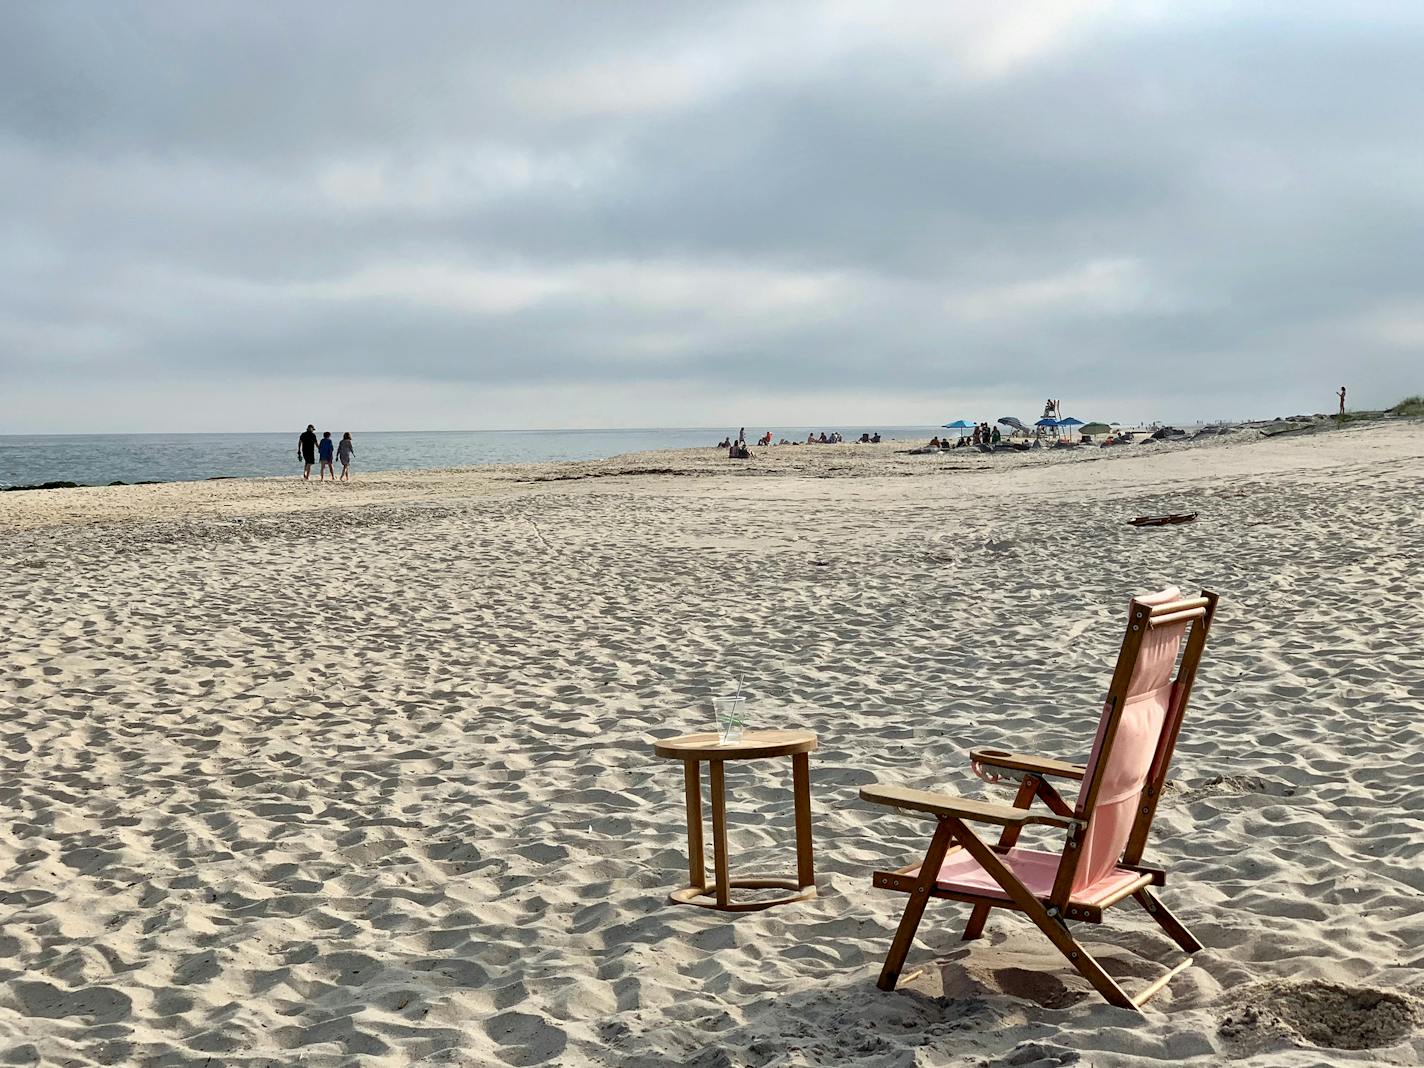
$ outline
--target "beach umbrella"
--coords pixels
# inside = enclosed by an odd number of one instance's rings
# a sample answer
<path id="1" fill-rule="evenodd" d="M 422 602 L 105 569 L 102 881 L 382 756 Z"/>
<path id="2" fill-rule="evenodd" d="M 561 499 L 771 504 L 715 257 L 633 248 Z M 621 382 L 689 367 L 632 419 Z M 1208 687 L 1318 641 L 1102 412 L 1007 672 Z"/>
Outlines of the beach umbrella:
<path id="1" fill-rule="evenodd" d="M 997 420 L 999 424 L 1007 426 L 1015 430 L 1024 431 L 1028 429 L 1021 421 L 1014 417 L 1002 417 Z"/>
<path id="2" fill-rule="evenodd" d="M 1068 417 L 1058 421 L 1058 425 L 1068 427 L 1085 425 L 1082 421 L 1072 417 Z"/>
<path id="3" fill-rule="evenodd" d="M 1044 417 L 1033 424 L 1037 427 L 1056 427 L 1060 424 L 1058 421 L 1050 417 Z"/>
<path id="4" fill-rule="evenodd" d="M 1111 433 L 1111 428 L 1109 424 L 1100 422 L 1093 422 L 1082 425 L 1080 433 L 1087 435 L 1105 435 Z"/>
<path id="5" fill-rule="evenodd" d="M 958 420 L 949 424 L 943 424 L 944 428 L 949 429 L 955 429 L 959 431 L 962 438 L 966 432 L 971 430 L 978 424 L 962 420 Z"/>

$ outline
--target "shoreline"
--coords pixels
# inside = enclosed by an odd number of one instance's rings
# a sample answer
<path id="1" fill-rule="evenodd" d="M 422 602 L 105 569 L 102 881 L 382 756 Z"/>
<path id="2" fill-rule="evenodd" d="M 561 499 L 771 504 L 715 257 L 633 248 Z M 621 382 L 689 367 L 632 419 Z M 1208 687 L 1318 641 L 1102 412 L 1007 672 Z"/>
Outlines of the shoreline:
<path id="1" fill-rule="evenodd" d="M 1314 433 L 1349 425 L 1367 425 L 1410 418 L 1386 413 L 1369 412 L 1352 418 L 1345 424 L 1338 423 L 1335 416 L 1320 414 L 1225 424 L 1199 423 L 1186 424 L 1185 439 L 1189 441 L 1200 436 L 1246 434 L 1257 430 L 1264 436 L 1298 433 Z M 90 489 L 238 480 L 245 481 L 288 478 L 288 473 L 275 474 L 221 474 L 170 479 L 115 479 L 105 482 L 80 482 L 67 477 L 53 478 L 38 482 L 0 485 L 0 493 L 36 492 L 69 489 Z M 576 460 L 495 461 L 457 466 L 396 467 L 367 472 L 359 467 L 360 477 L 368 478 L 374 475 L 416 475 L 433 471 L 474 471 L 535 464 L 597 463 L 651 454 L 635 450 Z M 752 446 L 754 453 L 764 455 L 784 448 L 853 446 L 864 449 L 872 446 L 849 439 L 833 446 L 797 441 L 769 447 Z M 885 437 L 880 444 L 922 444 L 936 433 L 930 426 L 925 437 Z M 674 446 L 649 451 L 653 453 L 682 453 L 699 450 L 702 446 Z M 1157 429 L 1155 425 L 1130 428 L 1134 434 L 1145 435 Z M 128 437 L 142 438 L 150 435 L 92 435 L 97 438 Z M 538 434 L 542 431 L 503 432 L 470 432 L 498 434 L 521 433 Z M 462 434 L 467 432 L 416 432 L 408 434 Z M 73 440 L 75 435 L 54 435 L 65 440 Z M 1140 435 L 1130 448 L 1143 444 Z M 1171 444 L 1180 444 L 1182 439 L 1172 439 Z M 206 435 L 220 440 L 224 435 Z M 33 438 L 37 435 L 18 435 L 23 438 Z M 646 433 L 659 432 L 655 427 Z"/>
<path id="2" fill-rule="evenodd" d="M 1324 437 L 1355 442 L 1364 448 L 1373 437 L 1424 429 L 1424 418 L 1398 418 L 1387 421 L 1305 427 L 1305 432 L 1263 436 L 1248 430 L 1202 438 L 1106 448 L 1043 449 L 1026 452 L 985 454 L 966 449 L 916 456 L 899 441 L 851 445 L 754 448 L 751 461 L 730 460 L 721 449 L 701 447 L 625 454 L 600 460 L 553 461 L 359 474 L 346 483 L 304 481 L 297 475 L 69 488 L 0 494 L 0 537 L 57 528 L 144 524 L 239 524 L 273 516 L 350 513 L 375 508 L 399 511 L 470 505 L 485 499 L 516 497 L 540 491 L 569 493 L 633 480 L 666 488 L 669 483 L 706 482 L 923 480 L 933 482 L 945 476 L 1050 485 L 1059 477 L 1081 484 L 1081 470 L 1105 464 L 1161 464 L 1172 478 L 1191 476 L 1190 456 L 1207 449 L 1216 459 L 1213 465 L 1247 473 L 1256 469 L 1251 459 Z"/>

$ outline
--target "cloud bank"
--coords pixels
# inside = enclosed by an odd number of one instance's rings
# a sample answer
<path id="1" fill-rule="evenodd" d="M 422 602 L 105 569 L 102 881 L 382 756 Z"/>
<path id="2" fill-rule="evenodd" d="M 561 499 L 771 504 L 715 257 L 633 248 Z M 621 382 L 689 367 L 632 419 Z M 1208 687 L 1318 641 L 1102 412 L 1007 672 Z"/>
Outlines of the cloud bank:
<path id="1" fill-rule="evenodd" d="M 286 429 L 320 415 L 370 429 L 936 422 L 1031 412 L 1049 394 L 1084 419 L 1240 417 L 1325 409 L 1342 381 L 1359 404 L 1385 404 L 1424 385 L 1424 158 L 1417 135 L 1424 115 L 1424 7 L 1109 3 L 1051 1 L 1009 5 L 735 4 L 86 4 L 11 5 L 0 52 L 0 432 Z"/>

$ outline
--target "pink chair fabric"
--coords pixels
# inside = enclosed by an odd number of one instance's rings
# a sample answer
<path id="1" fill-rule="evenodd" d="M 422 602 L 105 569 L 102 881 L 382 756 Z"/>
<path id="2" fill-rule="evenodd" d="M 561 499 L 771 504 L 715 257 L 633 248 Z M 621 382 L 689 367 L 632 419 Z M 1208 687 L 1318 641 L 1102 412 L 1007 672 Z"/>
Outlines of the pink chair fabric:
<path id="1" fill-rule="evenodd" d="M 1159 755 L 1174 688 L 1171 676 L 1188 623 L 1147 631 L 1140 648 L 1111 751 L 1107 758 L 1094 812 L 1079 814 L 1089 820 L 1071 893 L 1072 901 L 1094 905 L 1139 876 L 1116 867 L 1130 834 L 1142 788 Z M 940 889 L 1007 899 L 1008 895 L 968 852 L 958 852 L 945 859 L 935 883 Z M 1019 880 L 1037 897 L 1048 897 L 1053 887 L 1062 853 L 1013 848 L 1002 857 Z M 1108 708 L 1104 706 L 1083 782 L 1088 783 L 1098 771 Z M 1137 596 L 1135 600 L 1149 607 L 1181 599 L 1179 588 L 1170 587 L 1157 593 Z"/>
<path id="2" fill-rule="evenodd" d="M 1008 900 L 1008 895 L 968 852 L 958 852 L 947 857 L 936 880 L 937 887 L 946 891 L 976 894 Z M 1001 856 L 1020 881 L 1037 897 L 1046 898 L 1051 893 L 1062 854 L 1014 847 Z M 1115 891 L 1138 877 L 1138 873 L 1114 868 L 1093 882 L 1074 889 L 1071 899 L 1082 904 L 1097 904 Z"/>
<path id="3" fill-rule="evenodd" d="M 1101 770 L 1102 779 L 1093 812 L 1080 814 L 1090 821 L 1083 843 L 1083 856 L 1074 878 L 1073 895 L 1084 893 L 1114 872 L 1131 831 L 1140 794 L 1156 758 L 1171 708 L 1174 685 L 1170 677 L 1189 623 L 1182 623 L 1148 631 L 1143 639 L 1106 767 L 1099 769 L 1108 709 L 1104 707 L 1083 781 L 1087 784 Z M 1136 597 L 1137 602 L 1150 606 L 1180 599 L 1181 593 L 1175 586 L 1156 593 Z"/>

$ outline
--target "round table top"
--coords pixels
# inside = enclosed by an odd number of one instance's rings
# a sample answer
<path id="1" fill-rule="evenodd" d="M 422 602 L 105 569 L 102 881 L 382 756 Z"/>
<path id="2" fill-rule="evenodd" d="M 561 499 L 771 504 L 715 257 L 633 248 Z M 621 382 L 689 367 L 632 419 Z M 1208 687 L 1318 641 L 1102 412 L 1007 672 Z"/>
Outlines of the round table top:
<path id="1" fill-rule="evenodd" d="M 810 730 L 791 730 L 745 731 L 737 743 L 719 744 L 719 735 L 716 731 L 702 732 L 660 740 L 654 742 L 654 751 L 660 757 L 685 760 L 736 760 L 783 756 L 811 752 L 817 747 L 817 735 Z"/>

